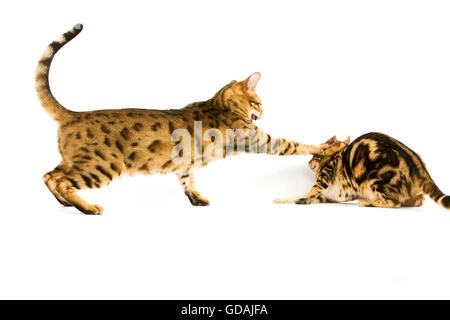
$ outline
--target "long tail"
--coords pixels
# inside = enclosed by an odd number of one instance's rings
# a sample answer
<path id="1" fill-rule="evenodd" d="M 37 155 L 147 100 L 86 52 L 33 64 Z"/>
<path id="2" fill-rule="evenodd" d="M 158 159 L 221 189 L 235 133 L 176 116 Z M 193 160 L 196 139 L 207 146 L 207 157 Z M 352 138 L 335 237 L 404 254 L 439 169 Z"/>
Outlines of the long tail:
<path id="1" fill-rule="evenodd" d="M 59 50 L 63 46 L 75 37 L 82 31 L 83 27 L 81 24 L 78 24 L 69 31 L 65 33 L 58 39 L 54 41 L 47 47 L 39 61 L 36 71 L 35 78 L 35 86 L 39 100 L 44 108 L 53 118 L 55 120 L 59 122 L 72 115 L 73 112 L 63 107 L 54 97 L 51 92 L 49 84 L 49 72 L 51 63 L 55 55 Z"/>
<path id="2" fill-rule="evenodd" d="M 431 199 L 432 199 L 437 203 L 446 209 L 450 209 L 450 196 L 446 195 L 439 189 L 431 178 L 430 178 L 429 182 L 426 183 L 424 187 L 424 192 L 429 195 Z"/>

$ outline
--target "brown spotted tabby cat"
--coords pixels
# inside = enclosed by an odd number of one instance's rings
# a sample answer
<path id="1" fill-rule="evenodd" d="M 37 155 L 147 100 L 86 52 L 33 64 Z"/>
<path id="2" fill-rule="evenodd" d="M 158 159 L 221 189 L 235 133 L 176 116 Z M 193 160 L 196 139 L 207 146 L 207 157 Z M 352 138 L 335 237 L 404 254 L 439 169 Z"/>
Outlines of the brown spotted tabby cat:
<path id="1" fill-rule="evenodd" d="M 114 179 L 123 174 L 145 173 L 143 174 L 175 172 L 187 196 L 192 204 L 198 206 L 209 205 L 208 200 L 201 197 L 195 188 L 192 168 L 203 166 L 212 160 L 225 157 L 217 148 L 209 155 L 203 154 L 210 144 L 216 145 L 220 139 L 216 139 L 218 133 L 226 136 L 228 129 L 243 129 L 219 148 L 229 151 L 229 144 L 239 140 L 245 145 L 242 150 L 232 145 L 233 154 L 239 151 L 259 152 L 266 147 L 267 153 L 282 155 L 296 155 L 322 153 L 322 146 L 303 145 L 297 142 L 284 139 L 274 139 L 257 128 L 252 122 L 262 116 L 261 101 L 254 90 L 261 75 L 256 72 L 241 82 L 233 81 L 221 89 L 210 100 L 193 103 L 179 110 L 156 110 L 134 109 L 107 110 L 84 112 L 76 112 L 65 109 L 53 96 L 49 87 L 49 71 L 52 60 L 57 51 L 82 31 L 82 25 L 77 25 L 47 47 L 39 62 L 35 79 L 38 96 L 44 108 L 59 123 L 58 136 L 59 150 L 62 156 L 62 161 L 56 168 L 45 175 L 44 180 L 48 188 L 60 203 L 66 206 L 74 206 L 85 214 L 101 214 L 103 210 L 99 205 L 90 205 L 76 194 L 77 190 L 88 188 L 99 188 L 110 183 Z M 184 149 L 176 149 L 178 145 L 171 135 L 178 129 L 184 129 L 189 135 L 186 143 L 195 150 L 187 156 L 188 160 L 181 163 L 174 160 L 173 154 L 174 148 L 182 158 Z M 209 128 L 214 128 L 206 145 L 203 133 Z M 200 120 L 202 124 L 199 137 L 194 134 Z"/>
<path id="2" fill-rule="evenodd" d="M 350 138 L 343 142 L 337 141 L 335 136 L 326 142 L 332 145 L 323 155 L 314 155 L 309 164 L 312 170 L 316 172 L 316 181 L 313 187 L 306 196 L 291 200 L 276 199 L 275 203 L 288 203 L 305 204 L 359 200 L 359 206 L 367 206 L 393 208 L 403 207 L 417 207 L 423 205 L 425 193 L 444 208 L 450 209 L 450 197 L 442 193 L 433 181 L 420 157 L 413 151 L 400 142 L 382 133 L 367 133 L 349 144 Z"/>

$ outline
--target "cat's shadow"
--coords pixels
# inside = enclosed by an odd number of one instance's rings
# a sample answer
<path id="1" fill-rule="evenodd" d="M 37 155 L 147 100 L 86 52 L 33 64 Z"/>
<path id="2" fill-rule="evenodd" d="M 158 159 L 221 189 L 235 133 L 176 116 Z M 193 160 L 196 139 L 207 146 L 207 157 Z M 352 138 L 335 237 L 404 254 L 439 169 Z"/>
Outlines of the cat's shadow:
<path id="1" fill-rule="evenodd" d="M 300 196 L 306 194 L 314 184 L 315 178 L 315 174 L 311 171 L 307 165 L 302 164 L 288 165 L 272 171 L 268 171 L 263 174 L 257 176 L 254 180 L 254 184 L 257 189 L 260 189 L 260 192 L 270 194 L 273 198 L 280 197 L 282 198 Z"/>

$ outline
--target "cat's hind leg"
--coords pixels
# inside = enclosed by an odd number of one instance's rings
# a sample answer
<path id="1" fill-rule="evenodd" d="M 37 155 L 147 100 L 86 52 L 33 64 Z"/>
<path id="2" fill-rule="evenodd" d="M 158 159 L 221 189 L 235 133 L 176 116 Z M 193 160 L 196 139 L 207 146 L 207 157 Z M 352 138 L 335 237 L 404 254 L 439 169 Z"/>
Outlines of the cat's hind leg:
<path id="1" fill-rule="evenodd" d="M 91 178 L 85 175 L 77 173 L 73 171 L 66 172 L 68 173 L 63 172 L 55 181 L 55 188 L 59 195 L 66 201 L 71 205 L 75 207 L 83 213 L 90 215 L 98 215 L 103 213 L 103 208 L 98 205 L 91 205 L 84 200 L 76 194 L 77 191 L 83 189 L 90 188 L 94 185 Z"/>
<path id="2" fill-rule="evenodd" d="M 186 195 L 190 201 L 192 205 L 197 206 L 208 206 L 209 204 L 209 200 L 205 198 L 202 198 L 201 196 L 195 188 L 195 183 L 193 175 L 191 170 L 187 169 L 189 170 L 184 170 L 176 173 L 176 175 Z"/>
<path id="3" fill-rule="evenodd" d="M 414 197 L 412 197 L 406 200 L 402 201 L 402 206 L 407 207 L 419 207 L 423 205 L 425 201 L 425 199 L 423 195 L 422 194 Z"/>
<path id="4" fill-rule="evenodd" d="M 369 186 L 367 189 L 366 196 L 359 201 L 358 205 L 364 207 L 370 207 L 393 208 L 397 208 L 401 207 L 400 194 L 391 190 L 389 183 L 386 183 L 386 179 L 380 178 L 371 181 Z"/>
<path id="5" fill-rule="evenodd" d="M 401 207 L 401 205 L 399 201 L 390 199 L 387 199 L 383 197 L 381 197 L 375 200 L 367 200 L 363 199 L 358 202 L 358 205 L 362 207 L 371 207 L 390 208 L 397 208 Z"/>
<path id="6" fill-rule="evenodd" d="M 64 206 L 72 206 L 72 204 L 65 199 L 59 192 L 56 187 L 56 181 L 65 174 L 64 173 L 59 167 L 58 167 L 53 170 L 47 173 L 43 176 L 44 183 L 45 183 L 49 190 L 54 196 L 58 202 L 62 204 Z"/>

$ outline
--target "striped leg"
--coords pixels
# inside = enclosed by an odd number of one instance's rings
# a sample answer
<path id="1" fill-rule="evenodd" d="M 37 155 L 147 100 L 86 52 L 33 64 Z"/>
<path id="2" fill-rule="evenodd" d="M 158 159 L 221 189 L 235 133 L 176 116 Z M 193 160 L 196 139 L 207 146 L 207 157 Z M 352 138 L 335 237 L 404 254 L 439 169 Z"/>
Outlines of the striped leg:
<path id="1" fill-rule="evenodd" d="M 335 166 L 332 164 L 328 164 L 323 167 L 317 175 L 315 184 L 314 185 L 306 196 L 293 199 L 277 199 L 273 201 L 276 203 L 284 203 L 307 204 L 318 203 L 333 202 L 336 200 L 332 199 L 328 199 L 322 195 L 322 192 L 335 182 Z"/>
<path id="2" fill-rule="evenodd" d="M 383 198 L 380 198 L 374 201 L 362 200 L 361 199 L 358 203 L 359 206 L 366 207 L 371 207 L 390 208 L 397 208 L 401 207 L 401 204 L 397 201 L 392 200 Z"/>
<path id="3" fill-rule="evenodd" d="M 177 172 L 176 174 L 178 179 L 180 183 L 183 188 L 186 195 L 190 201 L 192 205 L 197 206 L 208 206 L 209 204 L 209 200 L 205 198 L 202 198 L 201 196 L 195 188 L 195 183 L 193 175 L 190 169 L 185 171 Z"/>
<path id="4" fill-rule="evenodd" d="M 232 149 L 228 146 L 234 145 L 234 151 L 237 151 L 251 153 L 264 153 L 283 156 L 288 155 L 324 154 L 324 150 L 329 148 L 329 144 L 322 144 L 317 146 L 313 145 L 299 143 L 299 142 L 282 138 L 274 139 L 268 134 L 254 125 L 240 122 L 241 123 L 233 124 L 233 128 L 235 128 L 234 135 L 236 136 L 227 137 L 227 149 Z"/>
<path id="5" fill-rule="evenodd" d="M 55 184 L 55 188 L 59 195 L 69 203 L 85 214 L 92 215 L 97 215 L 103 213 L 103 208 L 98 205 L 91 205 L 84 200 L 76 194 L 76 191 L 81 189 L 90 188 L 89 184 L 90 180 L 84 181 L 80 179 L 80 175 L 75 173 L 73 172 L 64 173 L 56 180 Z"/>
<path id="6" fill-rule="evenodd" d="M 330 147 L 327 145 L 322 145 L 316 146 L 307 144 L 303 144 L 292 140 L 288 140 L 283 138 L 276 139 L 278 146 L 278 150 L 275 149 L 272 154 L 283 156 L 292 155 L 320 154 L 323 154 L 323 151 Z"/>
<path id="7" fill-rule="evenodd" d="M 292 155 L 321 154 L 323 154 L 325 150 L 329 148 L 329 144 L 324 144 L 316 146 L 315 145 L 303 144 L 299 142 L 282 138 L 274 139 L 268 134 L 255 127 L 255 128 L 251 133 L 243 131 L 245 133 L 240 133 L 241 142 L 242 138 L 248 136 L 249 138 L 245 140 L 245 148 L 246 152 L 257 153 L 267 153 L 273 155 L 285 156 Z"/>

